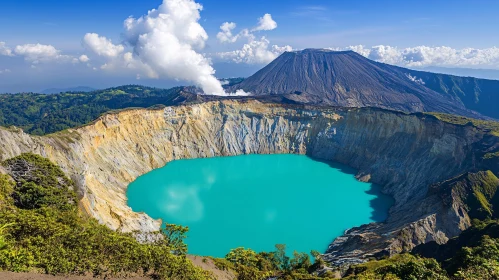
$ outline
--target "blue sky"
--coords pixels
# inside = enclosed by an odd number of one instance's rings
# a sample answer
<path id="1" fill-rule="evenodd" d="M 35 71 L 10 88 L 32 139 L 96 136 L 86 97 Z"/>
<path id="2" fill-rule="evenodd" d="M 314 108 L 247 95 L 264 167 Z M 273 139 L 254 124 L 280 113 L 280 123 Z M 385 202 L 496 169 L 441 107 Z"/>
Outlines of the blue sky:
<path id="1" fill-rule="evenodd" d="M 461 1 L 371 1 L 367 0 L 347 1 L 317 1 L 313 0 L 289 1 L 273 1 L 255 0 L 249 1 L 205 0 L 199 2 L 204 6 L 201 22 L 209 34 L 216 34 L 221 23 L 228 21 L 233 21 L 241 25 L 253 25 L 256 18 L 269 12 L 279 24 L 279 29 L 272 34 L 279 42 L 290 44 L 294 43 L 300 47 L 311 47 L 344 46 L 360 44 L 387 44 L 408 47 L 416 45 L 448 45 L 456 48 L 469 47 L 483 48 L 499 45 L 499 37 L 497 33 L 499 1 Z M 83 1 L 69 0 L 64 1 L 54 0 L 2 1 L 0 12 L 0 24 L 10 27 L 0 29 L 0 40 L 16 44 L 36 42 L 55 45 L 69 50 L 79 50 L 81 38 L 86 32 L 95 32 L 101 34 L 111 34 L 109 38 L 118 39 L 123 20 L 131 15 L 139 17 L 162 2 L 157 0 L 110 0 L 106 1 L 92 0 Z M 300 38 L 318 38 L 310 42 Z M 323 38 L 331 35 L 331 39 Z"/>
<path id="2" fill-rule="evenodd" d="M 499 46 L 499 16 L 499 1 L 476 0 L 472 1 L 370 1 L 366 0 L 338 1 L 317 0 L 265 1 L 261 0 L 243 1 L 197 0 L 203 6 L 198 23 L 204 28 L 209 38 L 205 40 L 203 48 L 195 51 L 209 58 L 218 76 L 246 76 L 265 65 L 274 56 L 280 54 L 277 50 L 262 59 L 238 61 L 228 53 L 223 59 L 217 54 L 238 51 L 245 43 L 255 47 L 265 35 L 269 51 L 274 44 L 280 47 L 288 46 L 294 49 L 311 48 L 329 48 L 340 49 L 362 45 L 366 48 L 359 51 L 369 58 L 409 67 L 435 67 L 499 69 L 499 51 L 493 47 Z M 0 42 L 4 42 L 4 48 L 11 49 L 11 54 L 0 56 L 0 92 L 9 91 L 40 90 L 47 87 L 87 85 L 97 87 L 107 86 L 118 83 L 136 83 L 139 74 L 119 70 L 101 71 L 100 66 L 106 62 L 102 56 L 97 56 L 82 42 L 86 33 L 95 33 L 106 38 L 117 45 L 122 43 L 125 48 L 131 47 L 123 42 L 123 21 L 130 16 L 137 18 L 163 3 L 158 0 L 119 0 L 97 1 L 55 0 L 35 1 L 1 1 L 0 11 Z M 27 59 L 27 54 L 14 53 L 16 47 L 28 44 L 52 45 L 59 54 L 76 58 L 85 54 L 91 60 L 87 63 L 63 63 L 59 56 L 57 63 L 49 60 L 33 63 L 34 59 Z M 242 36 L 233 43 L 223 43 L 216 37 L 223 22 L 233 22 L 237 24 L 232 33 L 236 36 L 241 30 L 254 28 L 263 14 L 270 14 L 273 21 L 277 22 L 277 28 L 252 32 L 254 39 Z M 180 79 L 169 73 L 152 79 L 141 74 L 141 83 L 162 86 L 177 84 L 189 84 L 190 80 Z M 413 58 L 415 51 L 419 61 L 406 61 L 407 54 Z M 391 47 L 374 50 L 369 48 L 379 45 Z M 431 49 L 411 49 L 425 45 Z M 433 49 L 444 45 L 450 49 Z M 477 51 L 463 51 L 470 47 Z"/>

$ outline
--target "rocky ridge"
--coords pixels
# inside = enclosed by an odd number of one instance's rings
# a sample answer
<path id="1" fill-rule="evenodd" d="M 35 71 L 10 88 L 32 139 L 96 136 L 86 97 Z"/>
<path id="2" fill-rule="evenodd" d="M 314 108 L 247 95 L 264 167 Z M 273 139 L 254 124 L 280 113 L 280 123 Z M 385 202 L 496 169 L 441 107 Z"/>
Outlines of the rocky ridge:
<path id="1" fill-rule="evenodd" d="M 81 198 L 80 205 L 83 210 L 111 228 L 125 231 L 138 230 L 152 231 L 159 228 L 161 222 L 152 219 L 144 213 L 135 213 L 126 205 L 126 187 L 137 177 L 176 159 L 235 155 L 255 153 L 297 153 L 346 164 L 358 170 L 358 177 L 383 186 L 383 191 L 393 196 L 395 203 L 386 222 L 366 225 L 351 229 L 332 243 L 325 255 L 326 259 L 336 264 L 359 262 L 370 256 L 379 256 L 410 250 L 416 245 L 430 241 L 445 242 L 471 225 L 465 204 L 457 199 L 446 199 L 431 186 L 470 171 L 491 170 L 497 175 L 499 164 L 495 158 L 487 159 L 484 155 L 499 151 L 499 137 L 472 125 L 456 125 L 439 120 L 431 115 L 403 113 L 371 108 L 340 108 L 274 104 L 250 99 L 239 99 L 208 102 L 157 109 L 133 109 L 104 115 L 89 125 L 41 137 L 30 136 L 17 129 L 0 129 L 0 159 L 4 160 L 25 152 L 37 153 L 54 161 L 75 181 Z"/>

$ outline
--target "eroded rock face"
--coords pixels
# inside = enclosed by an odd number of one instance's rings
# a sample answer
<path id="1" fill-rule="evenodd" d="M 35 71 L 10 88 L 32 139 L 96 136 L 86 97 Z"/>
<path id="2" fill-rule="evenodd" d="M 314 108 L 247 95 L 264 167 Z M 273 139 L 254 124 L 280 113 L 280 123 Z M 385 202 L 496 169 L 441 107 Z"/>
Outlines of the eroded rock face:
<path id="1" fill-rule="evenodd" d="M 2 160 L 27 152 L 39 153 L 57 163 L 78 185 L 83 210 L 111 228 L 125 231 L 138 230 L 150 231 L 159 229 L 160 223 L 143 213 L 134 213 L 126 204 L 126 187 L 137 177 L 176 159 L 235 155 L 255 153 L 297 153 L 346 164 L 359 170 L 358 177 L 384 186 L 384 191 L 394 197 L 395 203 L 386 222 L 367 225 L 352 229 L 332 243 L 326 255 L 327 259 L 335 263 L 360 261 L 367 256 L 397 253 L 433 239 L 442 243 L 470 225 L 469 219 L 459 202 L 449 203 L 436 194 L 428 192 L 429 186 L 474 169 L 487 168 L 481 160 L 485 150 L 498 143 L 498 139 L 472 126 L 460 126 L 442 122 L 433 117 L 422 115 L 410 115 L 377 109 L 347 109 L 268 104 L 253 100 L 225 100 L 153 110 L 134 109 L 106 115 L 86 126 L 42 137 L 33 137 L 16 130 L 0 129 L 0 156 Z"/>

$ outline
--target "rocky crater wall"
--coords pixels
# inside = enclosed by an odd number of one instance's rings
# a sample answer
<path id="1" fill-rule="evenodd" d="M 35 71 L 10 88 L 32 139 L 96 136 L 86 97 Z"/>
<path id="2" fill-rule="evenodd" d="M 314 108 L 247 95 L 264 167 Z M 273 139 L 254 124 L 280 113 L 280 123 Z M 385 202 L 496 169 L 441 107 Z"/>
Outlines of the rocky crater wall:
<path id="1" fill-rule="evenodd" d="M 291 153 L 306 154 L 316 158 L 344 163 L 359 170 L 359 177 L 384 186 L 383 191 L 396 198 L 387 222 L 361 226 L 350 230 L 331 244 L 326 256 L 331 262 L 356 262 L 367 256 L 394 253 L 410 249 L 418 244 L 434 240 L 442 243 L 470 225 L 465 207 L 457 203 L 446 203 L 437 195 L 428 195 L 429 186 L 472 170 L 486 169 L 482 159 L 485 152 L 497 148 L 498 139 L 473 126 L 459 126 L 440 121 L 433 117 L 421 114 L 407 114 L 377 109 L 324 108 L 263 103 L 255 100 L 224 100 L 160 109 L 133 109 L 104 115 L 89 125 L 42 137 L 30 136 L 17 129 L 0 129 L 0 158 L 4 160 L 24 152 L 38 153 L 57 163 L 77 184 L 83 210 L 111 228 L 125 231 L 158 229 L 161 223 L 142 213 L 135 213 L 127 206 L 126 187 L 137 177 L 176 159 L 236 155 L 244 154 Z"/>

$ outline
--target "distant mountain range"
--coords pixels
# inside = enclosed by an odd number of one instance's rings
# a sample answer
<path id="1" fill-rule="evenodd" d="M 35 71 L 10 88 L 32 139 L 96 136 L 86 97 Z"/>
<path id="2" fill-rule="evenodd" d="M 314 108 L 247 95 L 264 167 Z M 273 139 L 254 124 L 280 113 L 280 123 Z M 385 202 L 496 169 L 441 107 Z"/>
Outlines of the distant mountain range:
<path id="1" fill-rule="evenodd" d="M 229 88 L 232 91 L 241 89 L 254 95 L 281 95 L 294 102 L 350 107 L 376 107 L 411 112 L 427 111 L 448 113 L 477 118 L 487 118 L 483 116 L 499 119 L 499 111 L 496 106 L 499 102 L 499 81 L 456 76 L 412 70 L 373 61 L 366 58 L 352 51 L 339 52 L 319 49 L 306 49 L 301 51 L 285 52 L 271 63 L 247 79 Z"/>
<path id="2" fill-rule="evenodd" d="M 466 77 L 473 77 L 483 79 L 488 79 L 499 80 L 499 70 L 493 69 L 483 69 L 461 68 L 454 68 L 444 67 L 428 66 L 430 67 L 418 68 L 413 69 L 416 70 L 427 72 L 439 73 L 459 76 Z"/>
<path id="3" fill-rule="evenodd" d="M 40 92 L 40 93 L 47 94 L 52 94 L 64 92 L 89 92 L 97 90 L 94 88 L 83 86 L 76 86 L 78 87 L 62 88 L 52 88 L 46 89 Z"/>

